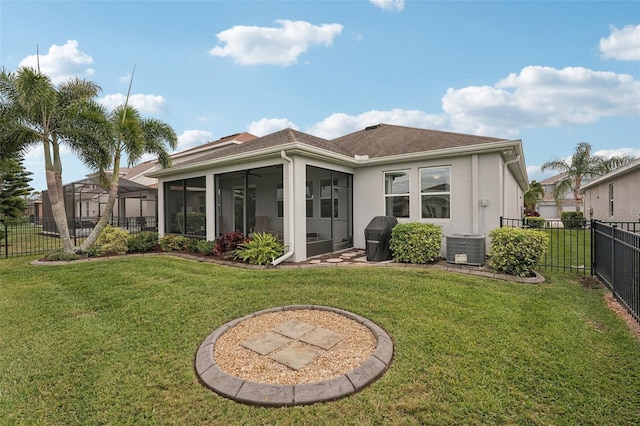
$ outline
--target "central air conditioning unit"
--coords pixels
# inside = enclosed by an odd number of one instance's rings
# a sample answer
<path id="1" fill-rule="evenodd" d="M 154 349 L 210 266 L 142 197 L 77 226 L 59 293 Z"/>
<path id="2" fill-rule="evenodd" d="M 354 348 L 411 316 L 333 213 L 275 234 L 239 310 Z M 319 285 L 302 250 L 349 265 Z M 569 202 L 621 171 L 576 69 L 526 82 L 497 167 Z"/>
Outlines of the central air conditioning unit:
<path id="1" fill-rule="evenodd" d="M 485 261 L 485 236 L 476 234 L 453 234 L 446 237 L 446 256 L 447 262 L 451 263 L 482 266 Z"/>

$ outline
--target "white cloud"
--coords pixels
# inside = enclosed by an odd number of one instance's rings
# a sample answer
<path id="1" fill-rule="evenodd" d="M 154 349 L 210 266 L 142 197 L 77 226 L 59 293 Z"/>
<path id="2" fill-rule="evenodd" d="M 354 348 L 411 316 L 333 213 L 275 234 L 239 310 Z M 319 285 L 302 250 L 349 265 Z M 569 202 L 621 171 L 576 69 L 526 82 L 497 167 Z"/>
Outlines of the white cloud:
<path id="1" fill-rule="evenodd" d="M 54 84 L 58 84 L 67 80 L 73 77 L 79 77 L 84 78 L 93 75 L 95 70 L 87 66 L 93 63 L 93 58 L 87 54 L 78 50 L 78 42 L 75 40 L 68 40 L 64 45 L 60 46 L 53 44 L 49 49 L 47 54 L 35 55 L 30 55 L 20 61 L 19 66 L 25 66 L 37 69 L 39 63 L 41 71 L 49 76 Z"/>
<path id="2" fill-rule="evenodd" d="M 629 25 L 619 29 L 614 26 L 610 26 L 610 33 L 609 37 L 600 39 L 599 47 L 603 57 L 607 59 L 612 58 L 612 59 L 632 61 L 640 61 L 640 25 Z"/>
<path id="3" fill-rule="evenodd" d="M 270 134 L 287 128 L 291 128 L 298 131 L 298 127 L 292 122 L 287 119 L 282 118 L 278 118 L 270 119 L 264 118 L 257 121 L 252 122 L 248 127 L 248 132 L 257 136 L 262 136 Z"/>
<path id="4" fill-rule="evenodd" d="M 157 95 L 133 94 L 135 95 L 130 95 L 128 103 L 135 108 L 141 113 L 146 114 L 157 114 L 166 112 L 167 108 L 166 104 L 166 100 L 163 96 Z M 125 103 L 126 99 L 126 95 L 118 93 L 116 94 L 111 94 L 101 98 L 97 101 L 110 110 Z"/>
<path id="5" fill-rule="evenodd" d="M 195 129 L 193 130 L 187 130 L 178 136 L 178 146 L 176 151 L 181 151 L 192 148 L 199 145 L 206 143 L 213 140 L 213 135 L 210 131 L 200 130 Z"/>
<path id="6" fill-rule="evenodd" d="M 210 50 L 209 54 L 213 56 L 232 57 L 236 63 L 244 65 L 254 65 L 263 64 L 287 66 L 292 65 L 302 53 L 306 52 L 310 45 L 318 44 L 328 46 L 332 44 L 334 38 L 341 33 L 343 26 L 339 24 L 325 24 L 317 26 L 304 21 L 276 20 L 280 27 L 235 26 L 217 34 L 218 40 L 226 45 L 223 47 L 217 46 Z"/>
<path id="7" fill-rule="evenodd" d="M 635 158 L 640 158 L 640 149 L 634 148 L 622 147 L 624 148 L 608 149 L 595 151 L 592 155 L 597 155 L 602 156 L 606 158 L 610 158 L 614 156 L 624 156 L 626 155 Z"/>
<path id="8" fill-rule="evenodd" d="M 123 83 L 128 83 L 131 81 L 131 77 L 132 77 L 131 73 L 127 73 L 127 74 L 122 76 L 118 78 L 118 82 Z"/>
<path id="9" fill-rule="evenodd" d="M 443 111 L 449 116 L 452 126 L 456 131 L 499 136 L 511 136 L 518 133 L 519 129 L 530 127 L 552 127 L 593 123 L 605 117 L 616 116 L 632 116 L 640 114 L 640 82 L 629 75 L 595 71 L 579 67 L 570 67 L 559 70 L 551 67 L 529 66 L 522 69 L 518 75 L 514 73 L 492 86 L 471 86 L 460 89 L 449 88 L 442 100 Z"/>
<path id="10" fill-rule="evenodd" d="M 369 0 L 372 4 L 379 8 L 383 10 L 397 11 L 401 11 L 404 9 L 404 5 L 405 1 L 403 0 Z"/>
<path id="11" fill-rule="evenodd" d="M 361 130 L 368 126 L 382 123 L 415 127 L 435 129 L 444 129 L 447 125 L 447 120 L 445 116 L 428 114 L 422 111 L 416 110 L 393 109 L 386 111 L 380 111 L 374 110 L 365 112 L 356 116 L 353 116 L 342 113 L 334 113 L 320 122 L 312 126 L 308 131 L 309 133 L 322 138 L 331 139 L 356 131 Z"/>

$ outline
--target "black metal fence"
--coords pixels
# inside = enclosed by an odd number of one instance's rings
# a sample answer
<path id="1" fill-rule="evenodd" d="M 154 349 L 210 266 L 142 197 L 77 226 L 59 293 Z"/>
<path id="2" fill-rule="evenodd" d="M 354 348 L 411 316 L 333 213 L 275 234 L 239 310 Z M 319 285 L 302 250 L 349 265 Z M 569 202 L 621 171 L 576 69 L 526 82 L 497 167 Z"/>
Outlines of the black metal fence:
<path id="1" fill-rule="evenodd" d="M 0 222 L 0 258 L 4 258 L 43 254 L 62 248 L 62 243 L 59 237 L 56 224 L 52 219 L 44 219 L 31 222 L 7 223 Z M 111 226 L 126 230 L 133 234 L 143 231 L 157 231 L 157 220 L 155 216 L 149 217 L 131 217 L 127 218 L 115 217 L 109 221 Z M 70 234 L 74 245 L 78 246 L 90 233 L 99 218 L 84 218 L 80 220 L 68 220 Z"/>
<path id="2" fill-rule="evenodd" d="M 604 281 L 621 304 L 640 322 L 640 223 L 636 227 L 636 222 L 624 223 L 606 223 L 596 221 L 592 223 L 592 243 L 593 251 L 592 274 Z"/>
<path id="3" fill-rule="evenodd" d="M 528 222 L 526 218 L 512 219 L 500 217 L 500 227 L 511 227 L 539 229 L 541 232 L 545 232 L 549 238 L 549 247 L 539 265 L 541 269 L 569 272 L 575 272 L 582 275 L 590 274 L 591 268 L 591 234 L 590 223 L 581 220 L 577 221 L 562 220 L 558 219 Z"/>

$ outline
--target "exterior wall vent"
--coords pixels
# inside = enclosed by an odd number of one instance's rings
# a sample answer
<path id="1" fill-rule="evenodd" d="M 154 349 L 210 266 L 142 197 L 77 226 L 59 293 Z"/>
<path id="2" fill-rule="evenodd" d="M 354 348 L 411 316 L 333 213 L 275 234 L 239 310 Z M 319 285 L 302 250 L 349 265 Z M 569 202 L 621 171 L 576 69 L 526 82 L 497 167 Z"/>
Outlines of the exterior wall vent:
<path id="1" fill-rule="evenodd" d="M 446 237 L 446 258 L 448 263 L 464 264 L 482 266 L 485 261 L 485 236 L 477 234 L 453 234 Z"/>

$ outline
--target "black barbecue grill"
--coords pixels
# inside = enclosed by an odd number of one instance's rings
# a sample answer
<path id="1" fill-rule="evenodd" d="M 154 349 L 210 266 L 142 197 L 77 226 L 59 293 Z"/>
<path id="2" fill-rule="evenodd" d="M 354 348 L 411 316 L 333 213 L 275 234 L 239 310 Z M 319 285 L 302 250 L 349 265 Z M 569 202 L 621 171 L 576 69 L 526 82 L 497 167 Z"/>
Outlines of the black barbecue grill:
<path id="1" fill-rule="evenodd" d="M 384 261 L 392 259 L 392 254 L 390 248 L 391 233 L 393 228 L 398 222 L 395 216 L 375 216 L 365 229 L 366 251 L 366 255 L 367 261 L 372 261 L 376 262 L 380 261 Z"/>

